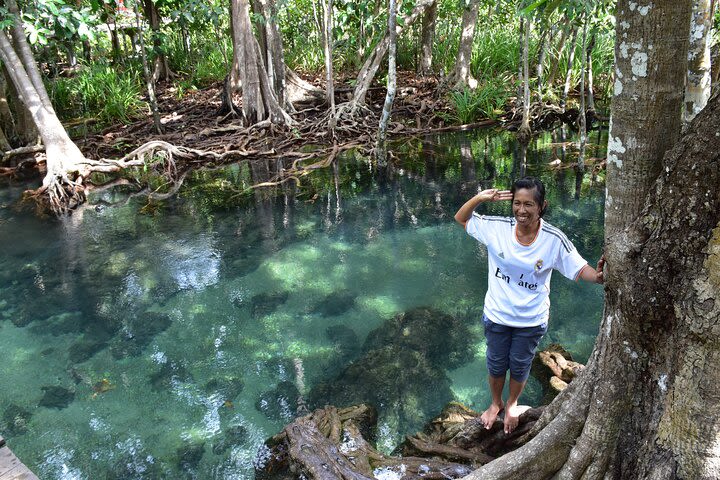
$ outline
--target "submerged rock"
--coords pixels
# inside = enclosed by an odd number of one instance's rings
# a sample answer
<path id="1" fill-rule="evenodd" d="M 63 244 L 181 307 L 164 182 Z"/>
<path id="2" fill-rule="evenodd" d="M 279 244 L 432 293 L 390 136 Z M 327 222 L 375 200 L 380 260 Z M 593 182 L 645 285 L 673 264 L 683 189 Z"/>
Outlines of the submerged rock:
<path id="1" fill-rule="evenodd" d="M 385 345 L 396 345 L 401 348 L 417 351 L 427 358 L 430 363 L 437 367 L 449 369 L 457 368 L 473 359 L 472 347 L 475 342 L 474 336 L 465 323 L 457 318 L 434 309 L 422 307 L 413 309 L 398 315 L 370 333 L 363 346 L 363 351 L 367 352 Z"/>
<path id="2" fill-rule="evenodd" d="M 0 425 L 0 431 L 10 436 L 17 436 L 26 433 L 28 429 L 28 424 L 32 416 L 30 412 L 23 408 L 15 404 L 10 404 L 5 410 L 3 414 L 2 421 Z"/>
<path id="3" fill-rule="evenodd" d="M 283 381 L 274 389 L 263 392 L 255 405 L 256 409 L 265 414 L 265 416 L 272 420 L 280 420 L 287 421 L 293 418 L 297 411 L 297 403 L 299 395 L 299 391 L 295 385 L 288 381 Z"/>
<path id="4" fill-rule="evenodd" d="M 340 354 L 343 359 L 350 359 L 355 357 L 360 351 L 360 343 L 357 335 L 353 329 L 345 325 L 332 325 L 325 330 L 328 338 L 333 344 L 335 348 Z"/>
<path id="5" fill-rule="evenodd" d="M 85 336 L 71 345 L 68 351 L 68 358 L 73 363 L 80 363 L 87 360 L 107 346 L 107 342 L 102 342 L 94 341 Z"/>
<path id="6" fill-rule="evenodd" d="M 153 312 L 148 312 L 128 320 L 126 329 L 121 336 L 112 343 L 111 352 L 114 358 L 119 359 L 129 356 L 137 356 L 141 354 L 144 348 L 150 344 L 157 335 L 169 328 L 172 323 L 171 319 L 168 314 Z"/>
<path id="7" fill-rule="evenodd" d="M 313 306 L 310 313 L 319 314 L 324 317 L 337 316 L 342 314 L 351 309 L 355 304 L 357 295 L 346 289 L 344 289 L 330 294 Z"/>
<path id="8" fill-rule="evenodd" d="M 392 318 L 369 334 L 362 348 L 362 355 L 345 366 L 336 377 L 317 384 L 311 391 L 309 397 L 310 405 L 316 408 L 329 404 L 344 407 L 365 403 L 371 404 L 383 415 L 390 415 L 401 424 L 413 428 L 418 428 L 442 406 L 453 399 L 446 370 L 458 367 L 472 359 L 473 334 L 462 322 L 451 316 L 430 308 L 416 308 Z M 352 351 L 357 342 L 351 329 L 341 326 L 335 326 L 326 333 L 341 347 Z"/>
<path id="9" fill-rule="evenodd" d="M 280 306 L 286 302 L 289 296 L 289 292 L 283 291 L 284 292 L 263 293 L 253 296 L 251 300 L 251 309 L 253 317 L 259 317 L 271 314 L 277 310 Z"/>
<path id="10" fill-rule="evenodd" d="M 152 390 L 157 392 L 171 389 L 172 387 L 173 379 L 184 380 L 191 378 L 185 367 L 181 364 L 173 362 L 166 362 L 161 365 L 160 369 L 149 376 L 149 381 Z"/>
<path id="11" fill-rule="evenodd" d="M 453 399 L 449 380 L 444 371 L 431 364 L 426 357 L 419 352 L 392 345 L 372 350 L 350 364 L 334 379 L 317 385 L 310 391 L 310 404 L 316 408 L 328 404 L 344 407 L 365 403 L 375 406 L 381 412 L 393 411 L 401 423 L 418 428 L 429 418 L 437 412 L 438 408 Z"/>
<path id="12" fill-rule="evenodd" d="M 178 462 L 179 468 L 184 471 L 191 471 L 197 468 L 204 454 L 205 442 L 200 443 L 191 443 L 184 445 L 177 450 Z"/>
<path id="13" fill-rule="evenodd" d="M 45 386 L 40 388 L 45 392 L 38 405 L 42 407 L 50 408 L 65 409 L 74 399 L 75 393 L 72 391 L 63 387 L 55 386 Z"/>
<path id="14" fill-rule="evenodd" d="M 240 394 L 244 387 L 244 382 L 240 377 L 232 376 L 219 376 L 208 381 L 205 386 L 205 391 L 210 394 L 215 393 L 219 394 L 224 400 L 233 400 Z"/>
<path id="15" fill-rule="evenodd" d="M 228 428 L 218 440 L 213 444 L 212 449 L 214 455 L 221 455 L 234 446 L 239 445 L 247 441 L 248 437 L 248 431 L 243 425 L 235 425 Z"/>

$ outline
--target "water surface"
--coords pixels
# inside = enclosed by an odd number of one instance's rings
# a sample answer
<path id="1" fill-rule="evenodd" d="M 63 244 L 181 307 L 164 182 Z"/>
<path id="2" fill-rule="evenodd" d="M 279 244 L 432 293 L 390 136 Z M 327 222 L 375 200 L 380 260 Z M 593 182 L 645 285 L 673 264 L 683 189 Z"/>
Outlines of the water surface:
<path id="1" fill-rule="evenodd" d="M 358 155 L 345 155 L 339 164 L 302 180 L 300 187 L 290 184 L 248 195 L 237 194 L 249 183 L 266 179 L 278 165 L 232 166 L 215 172 L 196 172 L 173 201 L 148 205 L 140 198 L 127 200 L 127 191 L 107 192 L 93 199 L 96 205 L 60 222 L 39 219 L 14 207 L 21 187 L 4 185 L 0 189 L 0 352 L 0 430 L 17 455 L 43 479 L 150 478 L 251 478 L 259 446 L 297 414 L 298 385 L 311 407 L 355 395 L 376 399 L 380 413 L 379 446 L 388 452 L 404 434 L 414 432 L 451 398 L 480 411 L 489 400 L 480 317 L 487 279 L 486 251 L 451 220 L 457 208 L 480 188 L 508 188 L 512 179 L 525 173 L 541 176 L 548 186 L 548 221 L 564 230 L 584 257 L 594 264 L 601 252 L 604 184 L 589 172 L 578 177 L 573 169 L 551 170 L 545 165 L 552 160 L 574 161 L 573 151 L 554 144 L 557 134 L 541 135 L 524 154 L 507 133 L 480 131 L 407 140 L 394 146 L 395 163 L 382 168 Z M 589 355 L 601 315 L 602 288 L 570 282 L 557 273 L 553 276 L 551 327 L 543 343 L 560 342 L 582 362 Z M 424 312 L 422 328 L 393 330 L 392 317 L 407 312 Z M 400 338 L 437 330 L 440 321 L 464 335 L 429 335 L 427 346 L 444 351 L 423 350 L 423 340 Z M 402 376 L 383 363 L 408 354 L 415 362 Z M 537 405 L 543 395 L 538 384 L 532 379 L 521 401 Z M 481 205 L 483 213 L 509 214 L 509 204 Z"/>

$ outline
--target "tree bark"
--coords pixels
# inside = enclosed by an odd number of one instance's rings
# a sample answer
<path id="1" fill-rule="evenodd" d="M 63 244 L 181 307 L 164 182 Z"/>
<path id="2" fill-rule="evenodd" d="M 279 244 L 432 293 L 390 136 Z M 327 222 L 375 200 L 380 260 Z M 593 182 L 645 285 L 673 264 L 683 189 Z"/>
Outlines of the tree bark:
<path id="1" fill-rule="evenodd" d="M 468 87 L 473 89 L 477 87 L 477 81 L 470 72 L 472 49 L 475 32 L 478 19 L 479 5 L 479 0 L 467 0 L 463 9 L 462 22 L 458 52 L 453 70 L 449 76 L 449 83 L 453 85 L 453 88 L 460 89 Z"/>
<path id="2" fill-rule="evenodd" d="M 435 31 L 437 19 L 437 1 L 434 1 L 427 9 L 422 18 L 421 37 L 421 56 L 419 64 L 419 73 L 422 75 L 428 75 L 432 73 L 433 44 L 435 35 Z"/>
<path id="3" fill-rule="evenodd" d="M 378 130 L 376 146 L 376 154 L 379 164 L 384 165 L 386 162 L 386 136 L 387 128 L 390 118 L 396 90 L 397 79 L 396 76 L 396 52 L 397 48 L 396 13 L 396 4 L 395 0 L 389 0 L 388 25 L 389 48 L 388 59 L 388 68 L 387 91 L 383 109 Z"/>
<path id="4" fill-rule="evenodd" d="M 711 68 L 710 45 L 712 41 L 711 31 L 713 22 L 712 0 L 693 0 L 693 8 L 690 32 L 690 46 L 688 58 L 688 66 L 683 115 L 683 121 L 686 126 L 705 106 L 711 94 Z"/>

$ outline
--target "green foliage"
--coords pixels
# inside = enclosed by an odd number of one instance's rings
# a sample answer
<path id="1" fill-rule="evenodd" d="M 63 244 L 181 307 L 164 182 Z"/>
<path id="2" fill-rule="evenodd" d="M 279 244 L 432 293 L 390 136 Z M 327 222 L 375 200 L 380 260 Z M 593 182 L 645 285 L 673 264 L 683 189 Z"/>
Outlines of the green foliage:
<path id="1" fill-rule="evenodd" d="M 141 99 L 143 88 L 142 76 L 138 70 L 132 69 L 121 71 L 104 63 L 96 63 L 80 70 L 77 75 L 67 78 L 56 78 L 49 83 L 48 90 L 53 104 L 61 117 L 66 119 L 76 117 L 96 117 L 101 125 L 105 125 L 119 121 L 127 123 L 140 114 L 147 106 Z"/>
<path id="2" fill-rule="evenodd" d="M 229 71 L 229 66 L 226 62 L 221 50 L 225 45 L 218 45 L 217 40 L 212 39 L 206 33 L 205 38 L 199 37 L 194 43 L 202 47 L 190 53 L 182 48 L 181 39 L 177 38 L 170 46 L 172 53 L 169 57 L 171 69 L 183 77 L 177 84 L 184 90 L 205 88 L 218 81 L 222 81 Z M 226 55 L 228 59 L 232 59 L 232 51 L 227 51 Z"/>
<path id="3" fill-rule="evenodd" d="M 76 6 L 72 4 L 68 4 L 62 0 L 41 0 L 30 4 L 23 10 L 22 19 L 30 44 L 46 45 L 51 41 L 61 42 L 75 39 L 86 40 L 94 40 L 94 26 L 98 23 L 98 19 L 94 16 L 89 8 Z"/>
<path id="4" fill-rule="evenodd" d="M 489 78 L 476 89 L 472 90 L 466 87 L 463 91 L 455 92 L 451 92 L 450 99 L 454 112 L 454 116 L 450 119 L 465 124 L 481 119 L 486 118 L 494 119 L 502 112 L 502 108 L 508 100 L 509 92 L 507 86 L 511 83 L 502 78 Z"/>

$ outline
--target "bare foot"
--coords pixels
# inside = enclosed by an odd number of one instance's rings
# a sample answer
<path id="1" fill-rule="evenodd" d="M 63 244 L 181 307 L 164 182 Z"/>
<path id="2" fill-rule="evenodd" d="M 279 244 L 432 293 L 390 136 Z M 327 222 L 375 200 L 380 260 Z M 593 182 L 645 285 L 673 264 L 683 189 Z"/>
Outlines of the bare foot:
<path id="1" fill-rule="evenodd" d="M 509 404 L 506 409 L 504 420 L 504 430 L 505 434 L 509 434 L 513 432 L 518 425 L 519 417 L 520 415 L 531 408 L 530 406 L 520 405 L 515 404 L 511 405 Z"/>
<path id="2" fill-rule="evenodd" d="M 488 409 L 483 412 L 480 418 L 482 424 L 487 430 L 491 429 L 495 422 L 499 413 L 503 410 L 503 404 L 498 405 L 492 402 Z"/>

